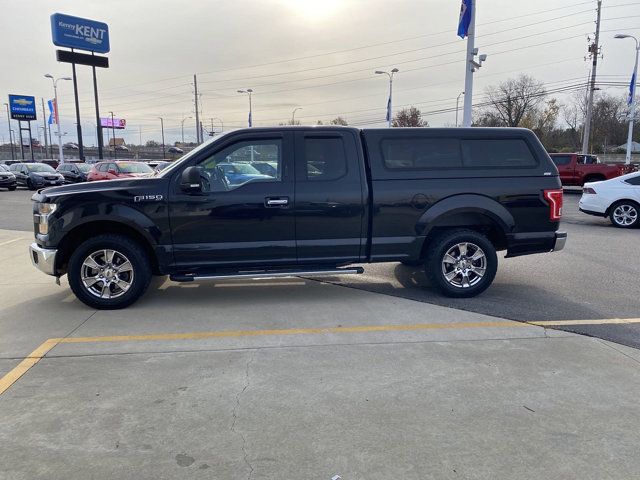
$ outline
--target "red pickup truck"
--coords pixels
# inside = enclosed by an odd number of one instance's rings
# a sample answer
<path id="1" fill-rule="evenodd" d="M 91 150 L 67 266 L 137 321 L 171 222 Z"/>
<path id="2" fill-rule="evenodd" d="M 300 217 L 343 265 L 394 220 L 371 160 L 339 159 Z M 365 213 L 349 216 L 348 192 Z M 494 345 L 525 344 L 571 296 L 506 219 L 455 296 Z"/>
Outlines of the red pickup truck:
<path id="1" fill-rule="evenodd" d="M 593 182 L 611 179 L 634 171 L 635 166 L 622 164 L 605 164 L 600 162 L 597 156 L 574 153 L 553 153 L 549 155 L 557 167 L 563 186 L 582 186 L 588 182 Z"/>

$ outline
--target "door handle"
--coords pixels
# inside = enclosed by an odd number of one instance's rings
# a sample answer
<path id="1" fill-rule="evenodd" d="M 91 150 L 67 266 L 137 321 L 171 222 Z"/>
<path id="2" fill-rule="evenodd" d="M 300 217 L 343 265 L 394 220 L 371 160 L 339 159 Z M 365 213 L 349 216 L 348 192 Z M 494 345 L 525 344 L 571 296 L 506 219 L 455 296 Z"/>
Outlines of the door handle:
<path id="1" fill-rule="evenodd" d="M 288 206 L 289 200 L 288 198 L 265 198 L 265 203 L 267 207 L 284 207 Z"/>

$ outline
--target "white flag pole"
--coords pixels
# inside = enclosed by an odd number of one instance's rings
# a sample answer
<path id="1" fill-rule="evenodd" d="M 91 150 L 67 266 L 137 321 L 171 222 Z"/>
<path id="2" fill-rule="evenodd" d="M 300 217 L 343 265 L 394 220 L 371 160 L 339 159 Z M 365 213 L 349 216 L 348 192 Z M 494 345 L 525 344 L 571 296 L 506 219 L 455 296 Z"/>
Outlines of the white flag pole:
<path id="1" fill-rule="evenodd" d="M 470 0 L 471 13 L 471 17 L 467 35 L 467 49 L 465 65 L 466 70 L 465 75 L 465 81 L 463 115 L 463 127 L 471 127 L 472 121 L 472 109 L 473 87 L 473 74 L 475 70 L 474 62 L 474 58 L 477 53 L 475 49 L 475 32 L 476 4 L 475 0 Z"/>

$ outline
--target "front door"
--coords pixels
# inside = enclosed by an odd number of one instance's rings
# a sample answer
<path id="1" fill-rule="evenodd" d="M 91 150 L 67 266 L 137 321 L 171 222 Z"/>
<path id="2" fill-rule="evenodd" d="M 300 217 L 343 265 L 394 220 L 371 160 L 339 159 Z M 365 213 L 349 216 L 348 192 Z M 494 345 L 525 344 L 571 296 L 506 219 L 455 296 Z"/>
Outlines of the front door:
<path id="1" fill-rule="evenodd" d="M 362 155 L 358 148 L 357 138 L 353 132 L 346 130 L 322 130 L 296 132 L 296 194 L 295 201 L 298 262 L 308 264 L 327 264 L 338 265 L 362 261 L 365 255 L 366 219 L 365 212 L 366 198 Z"/>
<path id="2" fill-rule="evenodd" d="M 171 181 L 170 215 L 175 263 L 179 268 L 192 271 L 229 266 L 272 266 L 296 263 L 293 162 L 292 133 L 244 132 L 239 134 L 230 134 L 201 152 L 176 172 Z M 180 190 L 181 172 L 188 166 L 196 166 L 200 171 L 203 192 L 187 193 Z M 251 164 L 267 162 L 275 167 L 271 175 L 262 174 Z"/>

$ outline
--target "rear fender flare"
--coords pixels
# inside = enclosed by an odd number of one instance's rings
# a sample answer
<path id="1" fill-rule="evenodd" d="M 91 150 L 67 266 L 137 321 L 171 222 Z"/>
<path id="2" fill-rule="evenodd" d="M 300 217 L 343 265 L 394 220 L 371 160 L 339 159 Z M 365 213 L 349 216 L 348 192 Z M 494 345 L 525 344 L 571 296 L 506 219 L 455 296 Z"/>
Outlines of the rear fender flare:
<path id="1" fill-rule="evenodd" d="M 482 195 L 468 194 L 463 194 L 446 198 L 438 202 L 423 213 L 416 225 L 416 235 L 426 238 L 433 228 L 448 217 L 460 214 L 470 213 L 483 215 L 490 219 L 501 228 L 505 235 L 513 231 L 515 227 L 515 220 L 509 211 L 502 205 L 496 201 L 488 197 Z"/>

